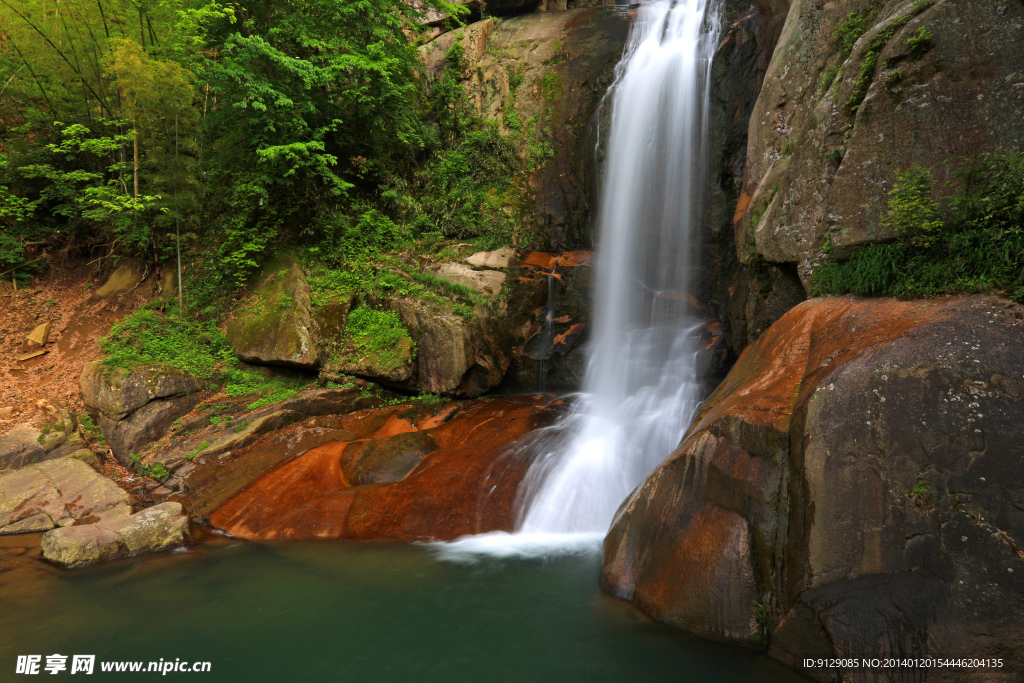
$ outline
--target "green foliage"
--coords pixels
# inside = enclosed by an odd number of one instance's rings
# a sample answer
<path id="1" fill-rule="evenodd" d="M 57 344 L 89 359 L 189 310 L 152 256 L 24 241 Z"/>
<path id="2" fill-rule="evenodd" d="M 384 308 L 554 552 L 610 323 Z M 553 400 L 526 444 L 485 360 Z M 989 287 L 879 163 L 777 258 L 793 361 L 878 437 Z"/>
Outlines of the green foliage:
<path id="1" fill-rule="evenodd" d="M 865 98 L 877 70 L 879 56 L 881 52 L 899 29 L 909 22 L 911 15 L 902 15 L 892 20 L 872 38 L 868 45 L 862 53 L 862 61 L 859 73 L 854 85 L 854 89 L 846 103 L 847 110 L 852 114 L 856 111 Z"/>
<path id="2" fill-rule="evenodd" d="M 875 7 L 861 12 L 851 12 L 833 32 L 832 39 L 838 46 L 840 60 L 846 59 L 851 54 L 856 43 L 867 31 L 878 12 Z"/>
<path id="3" fill-rule="evenodd" d="M 771 628 L 771 617 L 769 608 L 765 605 L 761 603 L 755 603 L 755 618 L 757 622 L 763 629 L 768 630 Z"/>
<path id="4" fill-rule="evenodd" d="M 795 153 L 796 149 L 796 142 L 792 140 L 788 140 L 783 147 L 783 156 L 791 156 Z"/>
<path id="5" fill-rule="evenodd" d="M 911 491 L 911 496 L 919 505 L 927 507 L 931 505 L 934 498 L 934 492 L 933 488 L 928 480 L 924 478 L 919 478 Z"/>
<path id="6" fill-rule="evenodd" d="M 185 459 L 191 461 L 196 457 L 204 450 L 210 446 L 209 442 L 203 441 L 192 451 L 188 453 L 183 456 Z"/>
<path id="7" fill-rule="evenodd" d="M 827 68 L 821 75 L 819 82 L 819 93 L 823 95 L 827 92 L 828 88 L 834 83 L 841 70 L 841 65 L 837 63 Z"/>
<path id="8" fill-rule="evenodd" d="M 105 439 L 91 417 L 88 413 L 82 413 L 77 415 L 77 421 L 80 429 L 87 441 L 96 441 L 101 443 L 105 443 Z"/>
<path id="9" fill-rule="evenodd" d="M 845 262 L 826 261 L 814 274 L 813 289 L 817 295 L 852 293 L 873 296 L 914 296 L 991 291 L 1002 292 L 1017 300 L 1024 300 L 1024 153 L 1000 151 L 963 160 L 955 174 L 954 189 L 944 208 L 933 200 L 930 175 L 918 167 L 900 174 L 889 195 L 889 204 L 881 222 L 894 231 L 898 242 L 890 244 L 872 244 L 857 251 Z"/>
<path id="10" fill-rule="evenodd" d="M 760 223 L 764 214 L 774 199 L 778 191 L 778 186 L 774 186 L 769 192 L 768 195 L 763 202 L 759 203 L 757 207 L 751 212 L 750 224 L 752 228 L 756 228 Z"/>
<path id="11" fill-rule="evenodd" d="M 152 478 L 158 480 L 164 480 L 171 476 L 171 472 L 167 469 L 163 463 L 157 463 L 149 465 L 136 462 L 135 469 L 140 476 Z"/>
<path id="12" fill-rule="evenodd" d="M 345 335 L 351 342 L 357 355 L 369 358 L 384 368 L 393 368 L 399 366 L 403 359 L 398 350 L 404 342 L 407 346 L 412 340 L 395 311 L 378 311 L 365 306 L 361 306 L 351 311 L 346 322 Z"/>
<path id="13" fill-rule="evenodd" d="M 235 363 L 233 353 L 225 338 L 212 324 L 204 323 L 182 316 L 174 308 L 163 315 L 151 309 L 144 309 L 124 318 L 112 327 L 110 335 L 99 340 L 106 357 L 103 362 L 108 368 L 130 368 L 146 365 L 169 366 L 183 370 L 203 379 L 212 378 L 218 366 Z"/>
<path id="14" fill-rule="evenodd" d="M 918 32 L 907 39 L 906 44 L 908 51 L 908 57 L 912 59 L 918 59 L 931 49 L 932 43 L 933 33 L 925 27 L 921 27 Z"/>
<path id="15" fill-rule="evenodd" d="M 258 394 L 262 396 L 246 406 L 246 410 L 253 410 L 288 399 L 310 384 L 312 380 L 267 375 L 255 370 L 245 370 L 235 367 L 229 367 L 223 372 L 224 383 L 223 390 L 227 396 L 231 397 L 254 394 Z"/>
<path id="16" fill-rule="evenodd" d="M 942 208 L 931 197 L 932 180 L 930 172 L 918 166 L 914 166 L 897 177 L 897 181 L 889 193 L 888 208 L 881 221 L 882 225 L 891 229 L 901 241 L 914 247 L 927 248 L 933 247 L 938 241 L 943 225 L 940 214 Z"/>
<path id="17" fill-rule="evenodd" d="M 887 75 L 883 82 L 883 84 L 887 92 L 893 92 L 896 87 L 904 78 L 904 74 L 899 71 L 894 71 Z"/>

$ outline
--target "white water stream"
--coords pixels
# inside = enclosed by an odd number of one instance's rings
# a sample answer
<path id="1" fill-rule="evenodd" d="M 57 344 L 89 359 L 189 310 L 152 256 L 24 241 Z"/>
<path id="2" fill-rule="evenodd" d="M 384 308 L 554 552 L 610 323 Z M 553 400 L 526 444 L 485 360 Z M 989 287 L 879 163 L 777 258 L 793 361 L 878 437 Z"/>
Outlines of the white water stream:
<path id="1" fill-rule="evenodd" d="M 489 534 L 457 540 L 443 554 L 535 555 L 591 547 L 605 535 L 621 502 L 680 443 L 701 397 L 696 365 L 699 318 L 689 302 L 695 288 L 707 158 L 707 128 L 711 63 L 720 30 L 716 0 L 660 0 L 640 5 L 610 92 L 611 122 L 601 195 L 595 278 L 595 308 L 590 355 L 582 393 L 572 414 L 555 426 L 537 433 L 524 447 L 539 453 L 521 489 L 521 516 L 516 534 Z"/>

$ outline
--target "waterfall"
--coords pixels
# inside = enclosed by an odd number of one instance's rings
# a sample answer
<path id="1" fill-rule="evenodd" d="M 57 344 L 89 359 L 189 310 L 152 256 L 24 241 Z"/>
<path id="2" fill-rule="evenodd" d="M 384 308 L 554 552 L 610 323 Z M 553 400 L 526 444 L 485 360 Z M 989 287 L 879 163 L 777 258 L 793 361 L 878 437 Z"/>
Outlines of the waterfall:
<path id="1" fill-rule="evenodd" d="M 640 5 L 610 96 L 611 124 L 601 195 L 595 278 L 595 309 L 591 354 L 576 412 L 537 440 L 543 450 L 524 483 L 520 531 L 527 533 L 606 532 L 619 505 L 653 468 L 678 446 L 701 396 L 696 369 L 696 329 L 701 322 L 692 306 L 707 160 L 707 127 L 711 62 L 719 33 L 718 16 L 711 6 L 714 0 L 663 0 Z"/>
<path id="2" fill-rule="evenodd" d="M 579 540 L 603 538 L 619 505 L 667 455 L 679 445 L 701 397 L 697 368 L 697 332 L 703 321 L 693 306 L 708 153 L 707 132 L 711 64 L 720 29 L 716 0 L 661 0 L 640 4 L 610 93 L 611 121 L 601 192 L 595 276 L 595 308 L 590 355 L 583 386 L 572 413 L 555 426 L 534 433 L 521 447 L 537 455 L 520 489 L 520 516 L 516 534 L 487 534 L 451 543 L 443 553 L 454 559 L 463 551 L 502 555 L 529 555 L 593 546 Z"/>

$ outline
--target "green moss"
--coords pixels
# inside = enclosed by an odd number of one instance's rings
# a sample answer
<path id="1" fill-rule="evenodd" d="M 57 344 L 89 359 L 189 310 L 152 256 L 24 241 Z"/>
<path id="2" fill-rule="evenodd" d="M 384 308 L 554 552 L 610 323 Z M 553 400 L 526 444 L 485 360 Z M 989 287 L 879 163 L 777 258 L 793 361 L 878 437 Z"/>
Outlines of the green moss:
<path id="1" fill-rule="evenodd" d="M 547 100 L 556 100 L 564 97 L 564 91 L 561 78 L 557 73 L 551 72 L 544 75 L 542 79 L 542 86 Z"/>
<path id="2" fill-rule="evenodd" d="M 775 186 L 770 190 L 766 199 L 757 206 L 751 213 L 750 224 L 753 230 L 759 225 L 764 214 L 774 199 L 778 191 L 778 186 Z"/>
<path id="3" fill-rule="evenodd" d="M 158 480 L 164 480 L 171 476 L 171 472 L 166 469 L 165 465 L 161 463 L 157 463 L 150 465 L 136 463 L 135 468 L 136 472 L 141 476 L 148 477 Z"/>
<path id="4" fill-rule="evenodd" d="M 841 65 L 837 63 L 826 69 L 822 74 L 819 81 L 819 94 L 824 95 L 836 79 L 839 74 L 841 69 Z"/>
<path id="5" fill-rule="evenodd" d="M 345 329 L 346 337 L 351 343 L 355 353 L 383 371 L 388 371 L 398 368 L 405 362 L 408 353 L 414 346 L 408 331 L 403 326 L 397 313 L 393 311 L 378 311 L 362 305 L 350 312 Z"/>
<path id="6" fill-rule="evenodd" d="M 878 8 L 872 8 L 861 12 L 851 12 L 835 30 L 832 35 L 833 42 L 837 43 L 840 60 L 845 59 L 851 54 L 856 43 L 867 31 L 878 12 Z"/>
<path id="7" fill-rule="evenodd" d="M 210 446 L 209 442 L 203 441 L 191 452 L 183 456 L 185 459 L 190 461 L 194 459 L 198 454 Z"/>
<path id="8" fill-rule="evenodd" d="M 894 71 L 886 76 L 887 77 L 883 80 L 883 84 L 887 92 L 893 92 L 898 84 L 904 80 L 904 74 L 898 71 Z"/>

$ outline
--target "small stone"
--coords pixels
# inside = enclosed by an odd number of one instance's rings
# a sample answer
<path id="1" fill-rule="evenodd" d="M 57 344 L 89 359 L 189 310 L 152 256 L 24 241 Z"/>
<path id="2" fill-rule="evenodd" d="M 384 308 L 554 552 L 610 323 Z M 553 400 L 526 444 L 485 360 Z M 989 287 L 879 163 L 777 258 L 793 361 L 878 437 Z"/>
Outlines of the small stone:
<path id="1" fill-rule="evenodd" d="M 31 334 L 27 336 L 27 340 L 40 346 L 44 346 L 48 339 L 51 327 L 51 322 L 48 321 L 36 327 Z"/>

